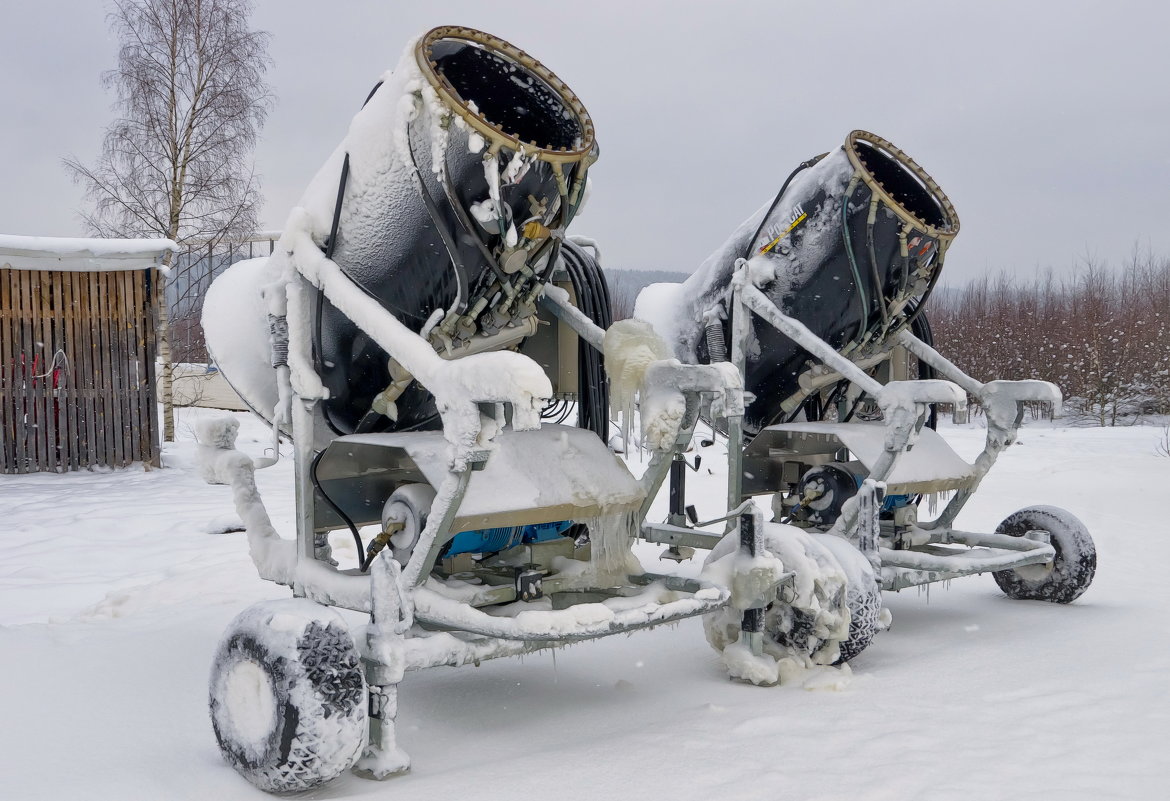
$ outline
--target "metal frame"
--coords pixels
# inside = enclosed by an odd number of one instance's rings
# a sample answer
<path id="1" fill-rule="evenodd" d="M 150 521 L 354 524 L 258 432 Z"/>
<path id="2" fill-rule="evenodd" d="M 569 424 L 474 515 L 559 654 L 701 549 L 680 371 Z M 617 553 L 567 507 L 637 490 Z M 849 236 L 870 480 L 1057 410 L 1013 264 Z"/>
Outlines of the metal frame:
<path id="1" fill-rule="evenodd" d="M 932 403 L 952 403 L 957 413 L 965 412 L 967 392 L 980 401 L 989 421 L 985 446 L 971 467 L 970 479 L 952 497 L 935 520 L 898 527 L 884 521 L 877 536 L 878 547 L 870 555 L 885 590 L 894 590 L 981 573 L 1049 563 L 1055 558 L 1055 549 L 1037 533 L 1037 539 L 964 532 L 953 529 L 951 525 L 1002 451 L 1014 442 L 1023 418 L 1025 402 L 1039 402 L 1051 405 L 1058 414 L 1062 398 L 1057 386 L 1044 381 L 993 381 L 982 384 L 905 329 L 895 336 L 889 347 L 902 346 L 947 379 L 892 382 L 883 385 L 811 332 L 798 321 L 785 315 L 751 282 L 747 261 L 740 259 L 732 286 L 736 323 L 732 346 L 742 352 L 748 329 L 746 311 L 750 311 L 791 338 L 855 388 L 875 399 L 885 414 L 886 443 L 882 454 L 869 468 L 868 483 L 884 486 L 899 460 L 913 446 L 926 421 Z M 865 519 L 858 511 L 866 501 L 866 492 L 860 492 L 844 506 L 832 530 L 861 546 Z M 898 398 L 913 400 L 912 407 L 896 402 Z"/>
<path id="2" fill-rule="evenodd" d="M 446 582 L 428 582 L 446 543 L 471 520 L 496 520 L 462 513 L 475 472 L 490 471 L 494 451 L 481 445 L 448 445 L 440 431 L 337 437 L 329 447 L 363 447 L 363 459 L 383 459 L 385 475 L 375 477 L 363 467 L 333 478 L 333 482 L 373 480 L 382 492 L 411 476 L 420 476 L 437 491 L 427 521 L 404 565 L 384 550 L 369 564 L 369 574 L 338 570 L 330 557 L 326 531 L 340 527 L 340 516 L 320 510 L 311 472 L 315 468 L 314 433 L 320 429 L 319 398 L 299 394 L 286 382 L 294 438 L 297 514 L 295 592 L 327 604 L 370 612 L 370 622 L 358 636 L 370 697 L 370 741 L 355 770 L 368 777 L 384 778 L 406 770 L 410 762 L 395 740 L 396 687 L 408 669 L 471 663 L 664 624 L 730 607 L 741 616 L 740 642 L 757 657 L 763 652 L 764 612 L 792 576 L 777 559 L 764 559 L 762 512 L 743 495 L 743 377 L 750 311 L 785 333 L 832 370 L 878 401 L 886 416 L 886 443 L 860 492 L 845 507 L 833 530 L 852 541 L 871 562 L 885 589 L 899 589 L 963 575 L 1050 562 L 1056 553 L 1047 541 L 954 531 L 949 525 L 1000 452 L 1014 440 L 1024 401 L 1045 400 L 1059 405 L 1059 391 L 1044 382 L 976 382 L 908 332 L 896 341 L 951 379 L 881 383 L 782 312 L 751 282 L 746 262 L 741 259 L 732 285 L 733 337 L 730 363 L 686 366 L 671 359 L 650 364 L 646 382 L 676 389 L 684 398 L 684 415 L 673 444 L 654 453 L 623 510 L 634 520 L 640 540 L 667 545 L 672 558 L 686 558 L 681 549 L 712 549 L 725 537 L 735 537 L 739 554 L 727 585 L 657 573 L 626 575 L 614 585 L 594 586 L 590 574 L 545 575 L 515 566 L 514 581 L 461 582 L 454 573 Z M 988 444 L 971 470 L 975 480 L 952 499 L 937 520 L 897 531 L 877 516 L 885 481 L 916 439 L 932 403 L 966 404 L 965 390 L 978 396 L 989 412 Z M 682 496 L 682 455 L 693 434 L 705 395 L 719 411 L 729 434 L 728 514 L 703 524 L 688 518 Z M 602 350 L 605 332 L 577 310 L 563 290 L 548 286 L 540 305 L 593 347 Z M 647 523 L 650 504 L 672 471 L 678 495 L 667 523 Z M 551 500 L 550 505 L 507 511 L 506 525 L 546 522 L 565 512 Z M 299 276 L 286 286 L 291 315 L 303 320 L 309 296 Z M 428 437 L 445 460 L 441 466 L 410 453 L 409 442 Z M 289 339 L 289 360 L 308 365 L 306 333 L 293 327 Z M 580 619 L 571 607 L 596 603 L 607 612 Z M 534 443 L 553 442 L 558 428 L 546 425 Z M 548 597 L 553 608 L 533 608 L 522 603 L 535 597 Z M 504 424 L 502 403 L 480 405 Z M 727 523 L 724 536 L 699 529 L 720 522 Z M 608 599 L 623 599 L 623 603 L 602 607 Z M 287 369 L 278 379 L 289 382 Z"/>
<path id="3" fill-rule="evenodd" d="M 745 575 L 736 574 L 728 587 L 705 580 L 653 573 L 627 575 L 614 586 L 591 586 L 588 575 L 536 575 L 518 570 L 516 582 L 459 585 L 457 577 L 442 583 L 428 581 L 446 543 L 465 526 L 459 523 L 475 472 L 489 470 L 494 451 L 480 447 L 450 446 L 439 431 L 334 438 L 319 462 L 328 466 L 328 448 L 362 449 L 361 461 L 383 459 L 384 474 L 376 475 L 358 467 L 318 479 L 353 509 L 370 500 L 359 492 L 346 497 L 345 481 L 373 480 L 381 490 L 417 475 L 437 490 L 426 524 L 404 565 L 384 551 L 371 561 L 368 575 L 338 568 L 331 558 L 327 532 L 342 526 L 341 516 L 322 505 L 311 476 L 316 467 L 313 435 L 321 430 L 319 400 L 309 388 L 293 386 L 287 370 L 278 374 L 284 395 L 292 399 L 289 415 L 295 443 L 296 519 L 296 564 L 291 582 L 294 593 L 330 605 L 370 612 L 370 622 L 357 637 L 370 694 L 370 741 L 355 770 L 366 777 L 385 778 L 409 768 L 409 761 L 395 741 L 396 686 L 408 669 L 471 663 L 646 628 L 716 611 L 729 605 L 743 612 L 743 640 L 760 654 L 764 608 L 791 577 L 776 560 L 751 559 L 761 553 L 762 514 L 750 503 L 735 503 L 723 520 L 738 533 Z M 735 427 L 743 415 L 742 380 L 728 365 L 687 365 L 667 361 L 652 363 L 646 380 L 675 388 L 684 396 L 685 412 L 675 440 L 668 449 L 654 452 L 641 478 L 633 481 L 637 491 L 625 508 L 641 539 L 712 549 L 723 537 L 682 525 L 646 523 L 649 506 L 692 437 L 704 395 L 715 401 Z M 593 347 L 602 350 L 604 332 L 575 308 L 565 291 L 548 286 L 541 306 Z M 310 297 L 304 278 L 295 275 L 286 286 L 290 316 L 303 320 Z M 411 457 L 405 439 L 429 437 L 446 459 L 441 467 Z M 290 362 L 309 365 L 307 333 L 291 326 L 288 341 Z M 562 509 L 541 507 L 510 512 L 509 526 L 539 522 Z M 604 604 L 610 598 L 623 600 L 584 622 L 571 608 L 584 603 Z M 526 588 L 551 600 L 552 610 L 520 606 Z M 540 442 L 562 436 L 554 425 L 534 433 Z M 481 404 L 480 411 L 491 411 L 504 424 L 502 404 Z M 369 523 L 369 510 L 355 519 Z M 729 486 L 729 499 L 737 490 L 735 480 Z M 493 605 L 493 615 L 478 608 Z"/>

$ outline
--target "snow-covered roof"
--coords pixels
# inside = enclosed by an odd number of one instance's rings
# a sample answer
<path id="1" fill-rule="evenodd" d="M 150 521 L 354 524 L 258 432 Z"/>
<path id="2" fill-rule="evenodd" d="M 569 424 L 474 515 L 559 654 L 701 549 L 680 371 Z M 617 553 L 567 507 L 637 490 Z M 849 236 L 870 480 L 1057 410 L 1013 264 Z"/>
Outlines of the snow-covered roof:
<path id="1" fill-rule="evenodd" d="M 176 244 L 168 239 L 62 238 L 0 234 L 0 267 L 22 270 L 81 271 L 108 271 L 148 269 L 157 265 L 166 253 L 178 250 Z"/>

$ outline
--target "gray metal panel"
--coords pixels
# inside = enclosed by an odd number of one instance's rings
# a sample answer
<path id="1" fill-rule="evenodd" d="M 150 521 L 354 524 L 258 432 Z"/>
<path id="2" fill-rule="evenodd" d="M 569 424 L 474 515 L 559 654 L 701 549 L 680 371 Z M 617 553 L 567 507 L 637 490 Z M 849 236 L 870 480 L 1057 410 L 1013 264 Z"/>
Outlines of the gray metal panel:
<path id="1" fill-rule="evenodd" d="M 566 426 L 545 425 L 537 431 L 502 431 L 491 443 L 487 463 L 473 474 L 452 531 L 587 518 L 634 509 L 643 499 L 644 491 L 622 463 L 593 432 Z M 440 431 L 346 435 L 333 441 L 318 465 L 317 478 L 327 493 L 359 526 L 379 522 L 383 503 L 400 483 L 425 482 L 437 488 L 448 474 L 449 446 Z M 341 520 L 323 504 L 318 504 L 317 528 L 340 528 Z"/>
<path id="2" fill-rule="evenodd" d="M 811 466 L 835 460 L 834 453 L 845 448 L 869 470 L 882 453 L 886 432 L 884 424 L 804 422 L 772 426 L 763 429 L 753 440 L 744 455 L 744 495 L 774 492 L 781 486 L 781 470 L 784 462 L 800 462 Z M 970 486 L 974 480 L 972 467 L 961 459 L 934 430 L 923 428 L 914 447 L 900 456 L 886 482 L 890 493 L 913 493 L 947 491 Z"/>

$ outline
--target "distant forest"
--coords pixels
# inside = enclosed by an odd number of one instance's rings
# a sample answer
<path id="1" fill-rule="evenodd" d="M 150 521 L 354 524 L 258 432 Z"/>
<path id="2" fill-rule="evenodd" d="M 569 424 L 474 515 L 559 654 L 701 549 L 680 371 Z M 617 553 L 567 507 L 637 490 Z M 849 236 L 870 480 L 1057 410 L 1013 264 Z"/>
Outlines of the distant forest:
<path id="1" fill-rule="evenodd" d="M 1124 261 L 1110 265 L 1094 258 L 1083 259 L 1069 276 L 1057 277 L 1052 271 L 1027 280 L 1003 273 L 983 277 L 960 287 L 942 287 L 931 296 L 927 310 L 937 349 L 976 379 L 1037 379 L 1055 382 L 1064 392 L 1067 416 L 1103 426 L 1135 423 L 1156 415 L 1170 415 L 1170 259 L 1135 249 Z M 649 283 L 684 281 L 688 274 L 668 271 L 610 270 L 605 273 L 610 286 L 615 320 L 632 316 L 636 294 Z"/>
<path id="2" fill-rule="evenodd" d="M 982 278 L 957 289 L 944 289 L 932 295 L 927 310 L 937 349 L 976 379 L 1040 379 L 1056 383 L 1064 392 L 1067 415 L 1104 426 L 1133 423 L 1153 415 L 1170 415 L 1170 259 L 1136 251 L 1113 268 L 1096 259 L 1084 259 L 1070 277 L 1056 278 L 1051 272 L 1028 281 L 1001 274 Z"/>

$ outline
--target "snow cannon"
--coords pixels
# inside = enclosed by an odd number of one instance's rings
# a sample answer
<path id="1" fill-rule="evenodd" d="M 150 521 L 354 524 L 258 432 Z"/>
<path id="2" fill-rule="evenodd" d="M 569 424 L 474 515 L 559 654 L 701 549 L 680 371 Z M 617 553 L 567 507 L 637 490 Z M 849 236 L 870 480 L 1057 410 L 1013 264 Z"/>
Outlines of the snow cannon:
<path id="1" fill-rule="evenodd" d="M 952 204 L 934 180 L 907 155 L 884 138 L 856 129 L 839 149 L 801 163 L 786 180 L 774 200 L 751 217 L 682 284 L 654 284 L 639 295 L 635 315 L 651 323 L 676 349 L 676 355 L 687 364 L 727 361 L 733 316 L 729 297 L 738 259 L 748 259 L 752 280 L 774 304 L 846 358 L 864 361 L 867 353 L 878 354 L 896 333 L 913 326 L 939 276 L 947 250 L 959 230 L 959 221 Z M 757 342 L 746 350 L 745 389 L 754 394 L 743 423 L 748 434 L 793 417 L 820 386 L 808 371 L 810 354 L 773 326 L 755 325 L 752 332 Z"/>
<path id="2" fill-rule="evenodd" d="M 291 239 L 300 228 L 355 286 L 448 360 L 516 346 L 537 331 L 536 302 L 564 244 L 564 231 L 583 204 L 588 169 L 598 156 L 593 123 L 578 97 L 539 61 L 501 39 L 468 27 L 436 27 L 407 47 L 399 66 L 374 86 L 340 146 L 316 175 L 290 219 L 277 250 L 291 253 Z M 319 290 L 311 300 L 312 366 L 325 390 L 319 412 L 326 427 L 316 438 L 319 445 L 333 435 L 439 427 L 434 397 L 353 319 L 353 309 L 341 310 Z M 266 315 L 279 320 L 284 310 L 265 307 L 259 300 L 280 264 L 234 266 L 209 292 L 204 320 L 209 350 L 224 374 L 254 410 L 271 421 L 281 396 L 268 362 Z M 241 317 L 252 320 L 251 332 L 241 332 Z"/>
<path id="3" fill-rule="evenodd" d="M 289 219 L 271 256 L 232 265 L 206 294 L 203 320 L 209 349 L 237 391 L 293 443 L 295 508 L 270 516 L 257 488 L 254 459 L 234 447 L 238 421 L 206 418 L 198 426 L 200 469 L 207 481 L 228 485 L 259 577 L 289 587 L 295 597 L 252 605 L 230 624 L 213 659 L 208 691 L 212 727 L 225 760 L 257 787 L 277 794 L 311 790 L 348 771 L 385 780 L 411 769 L 395 729 L 399 686 L 408 670 L 472 664 L 698 618 L 731 677 L 765 686 L 858 656 L 887 622 L 880 593 L 990 571 L 1008 597 L 1070 603 L 1086 589 L 1096 567 L 1092 541 L 1075 517 L 1048 506 L 1020 510 L 992 535 L 956 530 L 953 520 L 1018 428 L 1025 403 L 1060 404 L 1059 389 L 1042 381 L 976 381 L 912 333 L 959 224 L 950 203 L 928 176 L 889 142 L 855 131 L 840 151 L 802 163 L 775 197 L 685 284 L 647 289 L 637 308 L 676 344 L 678 359 L 645 319 L 613 322 L 597 244 L 564 233 L 584 199 L 586 174 L 597 153 L 588 115 L 568 89 L 534 60 L 499 39 L 463 28 L 438 28 L 423 36 L 375 89 Z M 685 497 L 690 452 L 703 413 L 726 429 L 726 497 L 703 495 L 704 516 Z M 962 461 L 925 422 L 936 404 L 964 408 L 970 393 L 986 411 L 988 443 L 973 465 Z M 639 477 L 607 445 L 609 387 L 628 431 L 636 403 L 644 458 Z M 919 498 L 954 493 L 936 521 L 918 521 Z M 920 360 L 917 381 L 893 369 L 899 348 Z M 637 542 L 665 547 L 650 566 L 633 549 Z M 701 569 L 674 570 L 701 550 L 709 552 Z M 280 535 L 274 521 L 295 521 L 295 540 Z M 667 519 L 651 511 L 667 486 Z M 753 499 L 772 495 L 772 521 Z M 755 397 L 745 420 L 745 377 Z M 576 406 L 578 425 L 562 424 Z M 853 414 L 868 402 L 877 414 Z"/>

